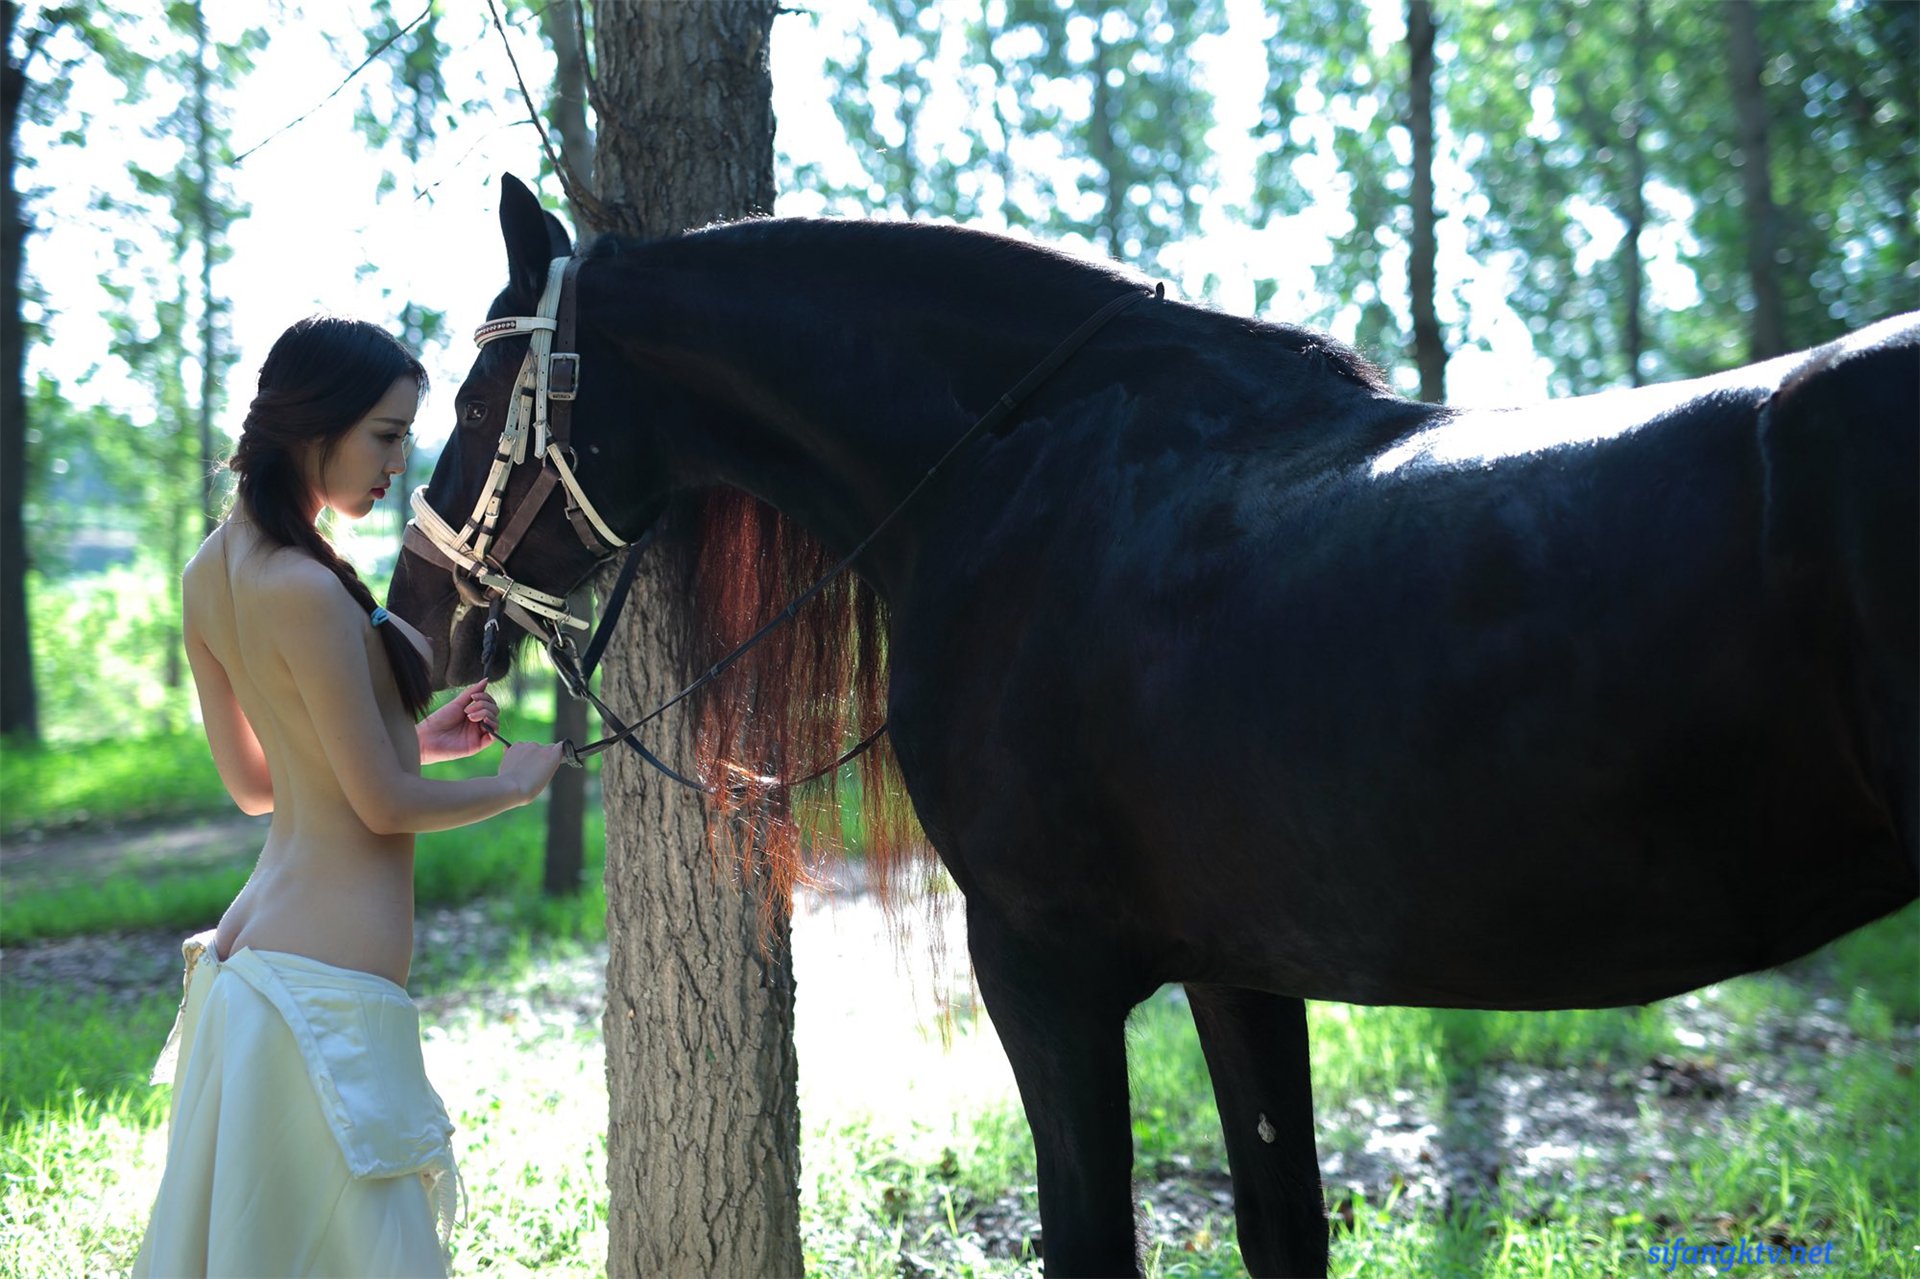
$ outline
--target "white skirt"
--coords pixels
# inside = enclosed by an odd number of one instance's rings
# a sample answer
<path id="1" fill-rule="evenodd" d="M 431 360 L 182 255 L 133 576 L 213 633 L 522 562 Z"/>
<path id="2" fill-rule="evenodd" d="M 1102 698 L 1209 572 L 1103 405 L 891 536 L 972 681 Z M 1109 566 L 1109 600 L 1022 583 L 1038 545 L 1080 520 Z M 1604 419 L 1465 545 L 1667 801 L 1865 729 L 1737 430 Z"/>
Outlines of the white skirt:
<path id="1" fill-rule="evenodd" d="M 452 1125 L 424 1073 L 416 1008 L 404 989 L 382 978 L 289 954 L 241 949 L 221 963 L 210 931 L 187 939 L 183 1005 L 153 1078 L 174 1082 L 166 1167 L 133 1277 L 445 1276 L 459 1192 L 451 1145 Z"/>

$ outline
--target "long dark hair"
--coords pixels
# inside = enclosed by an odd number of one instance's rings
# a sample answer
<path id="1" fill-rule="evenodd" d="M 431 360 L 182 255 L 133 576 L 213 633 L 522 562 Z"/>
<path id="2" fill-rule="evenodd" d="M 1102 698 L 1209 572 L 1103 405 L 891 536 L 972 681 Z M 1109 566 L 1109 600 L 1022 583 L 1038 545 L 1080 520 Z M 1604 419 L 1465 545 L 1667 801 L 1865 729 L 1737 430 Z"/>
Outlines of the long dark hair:
<path id="1" fill-rule="evenodd" d="M 322 465 L 341 437 L 370 412 L 396 381 L 411 375 L 423 394 L 429 381 L 423 365 L 395 337 L 369 322 L 317 315 L 297 322 L 278 338 L 260 369 L 258 390 L 249 407 L 237 449 L 227 464 L 238 476 L 238 499 L 248 516 L 272 543 L 301 550 L 329 568 L 370 616 L 378 605 L 370 590 L 308 518 L 311 497 L 301 463 L 304 450 L 317 444 Z M 428 708 L 432 692 L 427 663 L 404 633 L 390 625 L 377 627 L 404 706 L 417 720 Z"/>

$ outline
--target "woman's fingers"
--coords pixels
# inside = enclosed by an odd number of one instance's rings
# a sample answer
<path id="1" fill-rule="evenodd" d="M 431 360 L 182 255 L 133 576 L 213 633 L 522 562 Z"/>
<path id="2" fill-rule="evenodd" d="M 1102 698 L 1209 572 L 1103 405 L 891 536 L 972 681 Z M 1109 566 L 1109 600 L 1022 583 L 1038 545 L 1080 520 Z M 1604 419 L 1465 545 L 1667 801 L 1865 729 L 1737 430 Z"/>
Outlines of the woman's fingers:
<path id="1" fill-rule="evenodd" d="M 490 735 L 498 736 L 499 710 L 496 700 L 485 691 L 489 680 L 484 678 L 465 690 L 462 696 L 466 703 L 464 708 L 466 717 L 470 722 L 481 725 Z"/>

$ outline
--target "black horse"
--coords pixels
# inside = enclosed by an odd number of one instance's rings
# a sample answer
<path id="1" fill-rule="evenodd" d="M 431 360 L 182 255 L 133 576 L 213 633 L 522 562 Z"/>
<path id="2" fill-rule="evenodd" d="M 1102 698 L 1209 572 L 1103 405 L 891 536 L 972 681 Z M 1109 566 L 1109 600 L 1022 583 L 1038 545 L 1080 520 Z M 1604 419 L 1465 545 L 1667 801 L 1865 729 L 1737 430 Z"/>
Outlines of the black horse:
<path id="1" fill-rule="evenodd" d="M 1502 1009 L 1593 1007 L 1646 1002 L 1795 957 L 1914 899 L 1919 888 L 1920 319 L 1905 316 L 1813 350 L 1707 379 L 1506 411 L 1460 411 L 1403 400 L 1358 356 L 1327 337 L 1145 295 L 1101 329 L 1011 416 L 957 452 L 853 566 L 884 607 L 889 739 L 924 833 L 966 895 L 969 943 L 982 994 L 1014 1067 L 1037 1147 L 1044 1258 L 1052 1275 L 1137 1272 L 1124 1017 L 1161 983 L 1186 983 L 1225 1127 L 1244 1259 L 1258 1274 L 1324 1274 L 1328 1250 L 1312 1123 L 1304 999 Z M 576 275 L 582 388 L 571 427 L 583 485 L 613 531 L 636 538 L 679 492 L 727 487 L 753 494 L 842 555 L 857 545 L 982 413 L 1087 317 L 1140 282 L 1012 239 L 944 227 L 774 220 L 586 249 Z M 456 398 L 461 423 L 426 492 L 432 507 L 457 526 L 479 492 L 528 339 L 514 336 L 483 349 Z M 405 555 L 390 605 L 436 638 L 442 682 L 478 675 L 479 610 L 459 614 L 452 573 Z M 491 315 L 530 315 L 566 233 L 509 179 L 501 211 L 511 278 Z M 532 523 L 506 571 L 549 592 L 575 586 L 596 560 L 554 503 Z M 505 491 L 509 512 L 533 481 L 526 465 Z"/>

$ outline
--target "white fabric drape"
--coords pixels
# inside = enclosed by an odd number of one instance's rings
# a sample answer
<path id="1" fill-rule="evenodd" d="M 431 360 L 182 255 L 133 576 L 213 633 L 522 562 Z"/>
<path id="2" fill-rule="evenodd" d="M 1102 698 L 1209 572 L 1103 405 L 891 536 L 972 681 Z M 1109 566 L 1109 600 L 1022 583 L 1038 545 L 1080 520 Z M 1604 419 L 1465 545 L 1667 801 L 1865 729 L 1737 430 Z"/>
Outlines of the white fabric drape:
<path id="1" fill-rule="evenodd" d="M 138 1279 L 210 1276 L 443 1276 L 460 1190 L 451 1148 L 452 1125 L 424 1073 L 416 1008 L 404 989 L 382 978 L 289 954 L 242 949 L 220 962 L 209 931 L 185 941 L 186 972 L 181 1012 L 154 1075 L 174 1083 L 166 1170 L 133 1275 Z"/>

